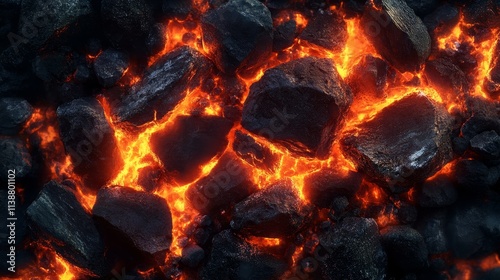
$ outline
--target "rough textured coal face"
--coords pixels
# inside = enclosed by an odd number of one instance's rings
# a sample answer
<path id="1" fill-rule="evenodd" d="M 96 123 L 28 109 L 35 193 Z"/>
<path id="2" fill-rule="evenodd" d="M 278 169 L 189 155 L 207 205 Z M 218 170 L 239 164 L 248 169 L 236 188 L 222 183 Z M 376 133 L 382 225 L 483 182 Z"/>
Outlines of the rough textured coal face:
<path id="1" fill-rule="evenodd" d="M 490 168 L 482 162 L 478 160 L 472 159 L 461 159 L 455 164 L 453 169 L 456 182 L 459 187 L 464 191 L 470 195 L 482 195 L 488 192 L 489 188 L 493 186 L 498 180 L 499 176 L 498 172 L 495 172 L 495 168 Z"/>
<path id="2" fill-rule="evenodd" d="M 103 188 L 99 191 L 92 211 L 94 217 L 104 232 L 111 235 L 115 238 L 123 238 L 129 242 L 131 246 L 139 251 L 153 256 L 164 257 L 164 255 L 169 248 L 172 240 L 172 222 L 170 210 L 165 200 L 162 198 L 153 194 L 137 191 L 124 187 L 114 186 L 116 187 Z"/>
<path id="3" fill-rule="evenodd" d="M 404 272 L 417 271 L 428 266 L 428 251 L 422 235 L 416 230 L 408 226 L 390 226 L 381 230 L 381 240 L 388 257 L 389 265 Z"/>
<path id="4" fill-rule="evenodd" d="M 241 124 L 246 129 L 253 133 L 261 135 L 271 141 L 279 143 L 298 154 L 323 158 L 327 156 L 337 129 L 352 102 L 352 94 L 337 72 L 331 60 L 309 57 L 289 62 L 266 71 L 262 78 L 251 86 L 249 95 L 244 104 Z"/>
<path id="5" fill-rule="evenodd" d="M 227 151 L 220 159 L 208 175 L 202 178 L 192 185 L 190 187 L 187 192 L 187 197 L 193 207 L 203 213 L 211 213 L 226 210 L 234 204 L 240 201 L 258 190 L 251 180 L 251 169 L 235 155 Z"/>
<path id="6" fill-rule="evenodd" d="M 249 197 L 235 205 L 232 217 L 231 227 L 243 233 L 255 236 L 280 238 L 278 237 L 291 236 L 303 227 L 312 211 L 312 208 L 301 200 L 298 193 L 294 188 L 291 181 L 287 181 L 279 182 L 266 188 L 266 189 L 251 195 Z"/>
<path id="7" fill-rule="evenodd" d="M 145 47 L 145 39 L 152 28 L 153 24 L 153 15 L 149 6 L 147 5 L 145 0 L 103 0 L 101 3 L 101 18 L 107 39 L 111 42 L 114 47 L 122 49 L 137 50 Z"/>
<path id="8" fill-rule="evenodd" d="M 228 230 L 225 230 L 216 235 L 212 241 L 212 249 L 208 257 L 208 261 L 203 267 L 200 273 L 200 279 L 204 280 L 219 279 L 232 279 L 249 280 L 258 279 L 267 280 L 278 279 L 285 271 L 287 267 L 286 263 L 269 254 L 263 253 L 257 248 L 248 243 Z"/>
<path id="9" fill-rule="evenodd" d="M 272 152 L 269 148 L 259 143 L 251 136 L 239 130 L 235 131 L 235 138 L 233 142 L 233 149 L 238 156 L 253 166 L 262 168 L 263 167 L 267 168 L 268 170 L 272 170 L 276 167 L 278 159 Z"/>
<path id="10" fill-rule="evenodd" d="M 0 162 L 0 177 L 3 181 L 8 179 L 9 170 L 15 170 L 15 178 L 20 179 L 24 178 L 30 173 L 32 166 L 32 159 L 25 145 L 21 140 L 17 138 L 5 137 L 0 137 L 0 158 L 2 159 Z"/>
<path id="11" fill-rule="evenodd" d="M 368 8 L 363 15 L 361 23 L 365 31 L 367 37 L 384 59 L 401 72 L 412 71 L 417 71 L 430 54 L 431 46 L 431 40 L 426 28 L 421 19 L 415 15 L 414 11 L 402 0 L 382 0 L 382 9 Z"/>
<path id="12" fill-rule="evenodd" d="M 174 121 L 174 125 L 167 130 L 155 133 L 151 138 L 151 146 L 154 153 L 160 158 L 166 171 L 174 174 L 178 180 L 186 182 L 195 179 L 194 177 L 199 173 L 201 165 L 207 162 L 218 154 L 222 153 L 228 144 L 227 135 L 233 124 L 233 122 L 222 117 L 210 116 L 180 116 Z"/>
<path id="13" fill-rule="evenodd" d="M 98 82 L 104 87 L 111 87 L 115 85 L 124 73 L 128 66 L 128 58 L 126 54 L 122 52 L 110 49 L 109 49 L 102 52 L 96 59 L 94 63 L 94 67 L 95 73 L 97 77 Z"/>
<path id="14" fill-rule="evenodd" d="M 481 159 L 488 161 L 496 161 L 500 159 L 500 136 L 493 130 L 489 130 L 491 131 L 486 131 L 479 134 L 473 137 L 470 141 L 470 145 L 472 150 L 478 154 Z"/>
<path id="15" fill-rule="evenodd" d="M 380 242 L 380 237 L 377 225 L 373 219 L 370 219 L 350 217 L 343 220 L 324 233 L 319 234 L 319 241 L 324 253 L 321 258 L 319 266 L 321 273 L 322 279 L 383 279 L 386 272 L 387 258 Z"/>
<path id="16" fill-rule="evenodd" d="M 188 267 L 193 268 L 198 266 L 205 256 L 205 252 L 204 251 L 200 246 L 196 245 L 191 245 L 184 248 L 183 248 L 182 252 L 181 263 L 187 266 Z"/>
<path id="17" fill-rule="evenodd" d="M 396 186 L 404 188 L 423 181 L 431 174 L 439 169 L 451 159 L 450 118 L 446 110 L 422 93 L 413 93 L 395 102 L 383 109 L 371 120 L 359 125 L 356 131 L 348 132 L 341 142 L 341 146 L 345 154 L 355 162 L 359 168 L 375 181 L 391 190 Z"/>
<path id="18" fill-rule="evenodd" d="M 66 152 L 70 155 L 75 173 L 81 176 L 86 186 L 93 189 L 98 189 L 114 176 L 121 167 L 122 161 L 116 142 L 113 130 L 107 121 L 102 107 L 96 99 L 77 99 L 59 106 L 57 110 L 57 114 L 61 138 L 64 144 Z"/>
<path id="19" fill-rule="evenodd" d="M 500 94 L 500 43 L 499 45 L 500 39 L 498 39 L 493 53 L 493 57 L 489 67 L 490 67 L 490 73 L 486 76 L 484 81 L 483 88 L 488 92 L 490 96 L 494 97 L 498 97 Z"/>
<path id="20" fill-rule="evenodd" d="M 361 98 L 364 96 L 383 97 L 385 93 L 385 90 L 390 83 L 395 80 L 396 71 L 385 61 L 379 58 L 367 55 L 354 68 L 347 81 L 355 96 Z"/>
<path id="21" fill-rule="evenodd" d="M 362 178 L 361 174 L 352 171 L 344 172 L 338 171 L 334 169 L 328 169 L 324 168 L 304 178 L 304 187 L 303 191 L 306 198 L 312 203 L 323 208 L 329 208 L 332 204 L 335 198 L 342 197 L 350 198 L 356 193 L 360 186 Z"/>
<path id="22" fill-rule="evenodd" d="M 470 141 L 474 137 L 482 132 L 494 130 L 498 134 L 500 134 L 500 120 L 498 117 L 497 109 L 495 104 L 484 99 L 480 98 L 470 98 L 467 102 L 468 111 L 470 111 L 470 116 L 461 127 L 461 135 L 466 141 Z"/>
<path id="23" fill-rule="evenodd" d="M 347 25 L 342 16 L 337 13 L 325 13 L 323 14 L 319 14 L 313 17 L 308 23 L 306 27 L 302 32 L 299 38 L 332 51 L 338 51 L 342 50 L 348 38 Z"/>
<path id="24" fill-rule="evenodd" d="M 230 0 L 230 1 L 213 10 L 208 11 L 202 18 L 203 39 L 204 43 L 208 46 L 211 58 L 220 70 L 226 73 L 233 73 L 240 68 L 240 73 L 245 73 L 263 62 L 270 56 L 273 45 L 273 24 L 270 11 L 263 4 L 256 0 Z"/>
<path id="25" fill-rule="evenodd" d="M 203 55 L 188 47 L 181 47 L 161 58 L 146 71 L 141 80 L 123 99 L 117 106 L 113 107 L 116 117 L 118 121 L 126 121 L 136 125 L 140 125 L 153 120 L 156 112 L 157 119 L 160 119 L 171 110 L 185 97 L 187 90 L 200 84 L 200 75 L 205 74 L 208 70 L 210 63 Z"/>
<path id="26" fill-rule="evenodd" d="M 0 135 L 14 135 L 20 131 L 33 112 L 33 108 L 31 106 L 26 100 L 18 98 L 0 98 Z"/>
<path id="27" fill-rule="evenodd" d="M 442 175 L 425 182 L 417 192 L 417 201 L 421 207 L 441 207 L 450 205 L 454 203 L 457 199 L 458 194 L 452 181 L 447 175 Z"/>
<path id="28" fill-rule="evenodd" d="M 466 75 L 458 66 L 454 64 L 452 60 L 446 57 L 440 57 L 433 60 L 428 61 L 425 65 L 425 75 L 430 84 L 441 93 L 446 93 L 450 98 L 455 97 L 460 94 L 468 90 L 468 84 Z"/>
<path id="29" fill-rule="evenodd" d="M 72 191 L 54 181 L 51 181 L 45 185 L 38 197 L 27 209 L 27 215 L 29 226 L 34 234 L 39 235 L 45 241 L 49 242 L 51 246 L 56 249 L 59 254 L 76 265 L 89 270 L 99 275 L 106 271 L 106 265 L 104 261 L 104 245 L 94 224 L 92 219 L 84 210 Z"/>
<path id="30" fill-rule="evenodd" d="M 273 34 L 273 51 L 276 52 L 283 50 L 289 47 L 293 44 L 297 31 L 297 24 L 295 20 L 290 20 L 283 23 L 276 27 Z"/>
<path id="31" fill-rule="evenodd" d="M 417 224 L 417 229 L 422 236 L 430 254 L 437 254 L 444 253 L 448 251 L 446 230 L 447 214 L 446 210 L 435 210 L 437 211 L 422 214 Z"/>

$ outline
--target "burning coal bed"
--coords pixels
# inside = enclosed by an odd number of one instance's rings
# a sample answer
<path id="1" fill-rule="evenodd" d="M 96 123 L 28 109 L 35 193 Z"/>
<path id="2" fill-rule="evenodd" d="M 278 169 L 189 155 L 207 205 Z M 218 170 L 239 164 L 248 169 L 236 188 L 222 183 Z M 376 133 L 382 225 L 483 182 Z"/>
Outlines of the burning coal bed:
<path id="1" fill-rule="evenodd" d="M 500 2 L 491 0 L 468 1 L 356 0 L 343 1 L 287 0 L 0 0 L 0 179 L 2 279 L 182 279 L 227 280 L 382 279 L 491 280 L 500 278 Z"/>

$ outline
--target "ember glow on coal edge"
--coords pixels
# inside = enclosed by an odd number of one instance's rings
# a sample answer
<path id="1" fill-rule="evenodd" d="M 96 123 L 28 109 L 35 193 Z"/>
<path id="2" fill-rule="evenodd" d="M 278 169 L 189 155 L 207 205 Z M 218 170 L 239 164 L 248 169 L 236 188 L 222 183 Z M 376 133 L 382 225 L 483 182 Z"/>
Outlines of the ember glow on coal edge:
<path id="1" fill-rule="evenodd" d="M 347 1 L 283 0 L 0 0 L 0 178 L 2 279 L 202 279 L 206 280 L 403 279 L 500 279 L 500 24 L 500 1 L 488 0 L 471 1 L 351 0 Z"/>

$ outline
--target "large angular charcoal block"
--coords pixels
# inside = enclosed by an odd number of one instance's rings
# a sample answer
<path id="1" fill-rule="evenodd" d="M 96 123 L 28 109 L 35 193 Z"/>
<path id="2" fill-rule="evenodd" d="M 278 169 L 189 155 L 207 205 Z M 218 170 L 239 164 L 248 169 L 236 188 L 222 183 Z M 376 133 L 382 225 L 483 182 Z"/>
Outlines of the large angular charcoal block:
<path id="1" fill-rule="evenodd" d="M 452 60 L 446 57 L 439 57 L 429 61 L 425 65 L 425 75 L 430 84 L 442 94 L 446 94 L 450 97 L 454 97 L 468 89 L 467 76 L 458 66 L 454 64 Z"/>
<path id="2" fill-rule="evenodd" d="M 307 199 L 319 207 L 327 208 L 331 206 L 335 198 L 342 197 L 352 197 L 356 193 L 360 186 L 362 178 L 361 174 L 352 171 L 344 172 L 340 172 L 334 169 L 325 169 L 320 170 L 305 177 L 304 182 L 304 194 Z"/>
<path id="3" fill-rule="evenodd" d="M 380 242 L 380 237 L 377 225 L 373 219 L 358 218 L 350 217 L 343 220 L 325 232 L 319 235 L 319 241 L 325 252 L 319 261 L 322 279 L 332 280 L 335 279 L 371 279 L 369 280 L 383 279 L 386 272 L 387 258 Z"/>
<path id="4" fill-rule="evenodd" d="M 208 162 L 210 159 L 224 151 L 228 143 L 227 135 L 233 124 L 233 122 L 222 117 L 210 116 L 180 116 L 174 121 L 174 125 L 165 131 L 160 131 L 154 134 L 151 139 L 151 146 L 153 151 L 161 160 L 167 172 L 175 173 L 177 179 L 185 182 L 193 180 L 200 170 L 201 165 Z"/>
<path id="5" fill-rule="evenodd" d="M 104 230 L 109 230 L 111 235 L 115 233 L 130 242 L 133 247 L 141 252 L 154 256 L 163 257 L 165 252 L 169 249 L 172 239 L 172 220 L 169 208 L 165 200 L 158 196 L 148 193 L 133 190 L 125 187 L 115 186 L 116 187 L 103 188 L 98 192 L 97 199 L 92 211 L 94 216 Z"/>
<path id="6" fill-rule="evenodd" d="M 286 263 L 269 254 L 264 253 L 254 246 L 248 243 L 228 230 L 225 230 L 216 235 L 212 241 L 212 249 L 208 257 L 208 260 L 200 272 L 200 279 L 204 280 L 219 279 L 228 279 L 251 280 L 255 279 L 266 280 L 278 279 L 285 271 L 287 267 Z"/>
<path id="7" fill-rule="evenodd" d="M 0 101 L 0 134 L 5 135 L 14 135 L 20 131 L 33 112 L 33 108 L 31 106 L 26 100 L 18 98 L 2 98 Z"/>
<path id="8" fill-rule="evenodd" d="M 431 39 L 423 22 L 405 2 L 404 0 L 381 0 L 382 6 L 380 9 L 372 7 L 368 8 L 363 15 L 361 23 L 367 37 L 382 56 L 386 60 L 397 69 L 402 72 L 411 71 L 417 71 L 430 54 L 431 46 Z"/>
<path id="9" fill-rule="evenodd" d="M 202 178 L 190 186 L 187 192 L 187 198 L 193 207 L 202 213 L 206 213 L 219 212 L 223 210 L 227 210 L 229 207 L 245 198 L 258 190 L 251 179 L 251 169 L 235 155 L 233 153 L 227 152 L 219 159 L 217 163 L 208 175 Z"/>
<path id="10" fill-rule="evenodd" d="M 122 76 L 128 66 L 128 59 L 127 55 L 121 52 L 109 49 L 102 52 L 96 59 L 94 63 L 94 67 L 95 73 L 97 77 L 98 82 L 104 87 L 111 87 L 115 85 Z"/>
<path id="11" fill-rule="evenodd" d="M 5 137 L 0 137 L 0 158 L 2 159 L 0 162 L 0 179 L 7 180 L 9 174 L 9 170 L 14 170 L 15 174 L 15 178 L 21 179 L 27 176 L 31 170 L 32 166 L 32 158 L 25 145 L 21 140 L 17 138 Z"/>
<path id="12" fill-rule="evenodd" d="M 299 38 L 329 50 L 337 52 L 342 50 L 348 38 L 347 25 L 342 16 L 337 13 L 326 13 L 322 14 L 318 14 L 311 19 L 301 34 Z"/>
<path id="13" fill-rule="evenodd" d="M 481 159 L 489 161 L 494 161 L 500 159 L 500 136 L 493 130 L 489 130 L 491 131 L 486 131 L 479 134 L 474 137 L 470 141 L 470 145 L 473 151 L 477 153 Z"/>
<path id="14" fill-rule="evenodd" d="M 73 192 L 53 181 L 45 185 L 38 197 L 27 209 L 27 216 L 29 225 L 33 232 L 43 240 L 48 242 L 59 254 L 79 267 L 87 269 L 98 275 L 102 275 L 106 270 L 104 259 L 104 245 L 91 217 L 85 211 L 75 196 Z"/>
<path id="15" fill-rule="evenodd" d="M 244 71 L 262 63 L 270 56 L 273 45 L 273 24 L 270 11 L 263 4 L 256 0 L 230 0 L 225 4 L 213 10 L 208 11 L 202 18 L 203 41 L 207 46 L 212 59 L 220 70 L 226 73 L 233 73 L 239 69 Z"/>
<path id="16" fill-rule="evenodd" d="M 117 145 L 113 130 L 107 120 L 104 114 L 103 108 L 97 100 L 88 98 L 90 99 L 77 99 L 59 106 L 57 110 L 57 114 L 61 138 L 64 144 L 66 152 L 70 155 L 73 165 L 74 171 L 81 177 L 88 188 L 98 189 L 103 185 L 117 173 L 121 167 L 122 161 Z"/>
<path id="17" fill-rule="evenodd" d="M 381 110 L 374 118 L 360 125 L 355 131 L 347 132 L 345 136 L 341 141 L 341 146 L 344 153 L 356 163 L 359 169 L 366 173 L 371 179 L 392 190 L 396 186 L 405 188 L 419 182 L 423 182 L 428 176 L 439 169 L 451 159 L 450 118 L 446 110 L 440 105 L 422 93 L 412 93 Z"/>
<path id="18" fill-rule="evenodd" d="M 173 51 L 160 59 L 148 69 L 141 79 L 114 109 L 113 112 L 118 121 L 126 121 L 138 125 L 154 120 L 155 114 L 158 119 L 160 119 L 171 110 L 185 97 L 187 90 L 198 85 L 200 81 L 200 75 L 206 73 L 210 64 L 208 60 L 200 53 L 188 47 L 182 47 Z"/>
<path id="19" fill-rule="evenodd" d="M 455 164 L 453 168 L 454 174 L 454 178 L 458 186 L 459 187 L 470 195 L 482 195 L 488 192 L 489 188 L 495 185 L 499 178 L 498 172 L 495 172 L 495 168 L 490 168 L 482 162 L 478 160 L 472 159 L 461 159 Z"/>
<path id="20" fill-rule="evenodd" d="M 458 194 L 454 185 L 452 181 L 448 176 L 444 175 L 440 175 L 433 179 L 425 182 L 418 191 L 417 196 L 417 201 L 421 207 L 441 207 L 450 205 L 454 203 L 457 199 Z"/>
<path id="21" fill-rule="evenodd" d="M 232 217 L 231 227 L 236 230 L 249 235 L 265 237 L 272 237 L 276 238 L 284 236 L 291 236 L 301 229 L 308 220 L 308 216 L 311 214 L 312 208 L 300 199 L 298 192 L 294 188 L 291 181 L 287 180 L 272 185 L 261 191 L 251 195 L 246 199 L 235 205 Z"/>
<path id="22" fill-rule="evenodd" d="M 416 271 L 428 266 L 428 251 L 422 235 L 414 229 L 408 226 L 391 226 L 381 230 L 381 240 L 385 250 L 386 250 L 388 257 L 389 265 L 393 265 L 396 269 L 407 272 L 412 271 Z"/>
<path id="23" fill-rule="evenodd" d="M 242 126 L 249 131 L 267 138 L 271 141 L 276 142 L 299 154 L 309 156 L 316 156 L 322 158 L 327 156 L 338 127 L 352 102 L 352 95 L 347 85 L 343 82 L 330 59 L 308 57 L 289 62 L 266 71 L 262 78 L 251 86 L 250 93 L 243 106 Z"/>

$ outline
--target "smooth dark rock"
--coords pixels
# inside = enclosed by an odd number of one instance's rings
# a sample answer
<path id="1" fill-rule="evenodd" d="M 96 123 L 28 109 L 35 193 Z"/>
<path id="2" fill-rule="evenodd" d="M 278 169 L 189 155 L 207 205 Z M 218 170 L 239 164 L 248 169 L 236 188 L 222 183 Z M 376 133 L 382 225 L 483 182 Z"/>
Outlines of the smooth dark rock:
<path id="1" fill-rule="evenodd" d="M 380 237 L 377 225 L 373 219 L 369 219 L 353 217 L 349 217 L 336 224 L 329 230 L 323 233 L 319 234 L 319 241 L 323 251 L 319 263 L 322 279 L 328 280 L 339 279 L 369 279 L 373 280 L 385 278 L 386 272 L 387 258 L 379 239 Z"/>
<path id="2" fill-rule="evenodd" d="M 474 137 L 470 140 L 470 145 L 472 150 L 478 154 L 481 159 L 488 160 L 496 160 L 500 159 L 500 136 L 493 130 L 489 131 L 486 131 L 479 134 Z"/>
<path id="3" fill-rule="evenodd" d="M 394 81 L 396 73 L 395 69 L 390 66 L 386 61 L 368 54 L 354 67 L 347 80 L 347 81 L 355 96 L 361 98 L 364 96 L 376 97 L 380 98 L 384 96 L 386 88 Z"/>
<path id="4" fill-rule="evenodd" d="M 445 57 L 441 57 L 433 60 L 428 61 L 425 65 L 425 69 L 424 73 L 430 85 L 434 87 L 439 92 L 444 95 L 446 92 L 450 99 L 468 90 L 469 84 L 468 86 L 467 78 L 466 74 L 456 65 L 450 59 Z"/>
<path id="5" fill-rule="evenodd" d="M 128 58 L 126 54 L 122 52 L 110 49 L 104 51 L 95 59 L 94 64 L 94 68 L 97 79 L 100 85 L 107 88 L 114 86 L 119 80 L 123 75 L 128 66 Z"/>
<path id="6" fill-rule="evenodd" d="M 234 229 L 245 234 L 256 236 L 276 238 L 287 236 L 291 236 L 301 229 L 308 220 L 308 216 L 311 214 L 312 208 L 301 200 L 291 181 L 287 180 L 274 184 L 259 192 L 253 194 L 244 200 L 235 205 L 232 217 L 231 226 Z"/>
<path id="7" fill-rule="evenodd" d="M 208 257 L 208 260 L 201 270 L 200 275 L 200 279 L 205 280 L 222 279 L 254 280 L 252 279 L 269 280 L 278 279 L 284 273 L 287 268 L 287 264 L 283 261 L 269 254 L 262 252 L 258 249 L 232 233 L 228 229 L 216 235 L 212 241 L 212 249 Z"/>
<path id="8" fill-rule="evenodd" d="M 168 172 L 173 173 L 178 180 L 185 182 L 193 180 L 200 170 L 202 164 L 206 163 L 215 156 L 223 152 L 228 143 L 227 135 L 233 124 L 233 122 L 222 117 L 212 116 L 179 116 L 174 121 L 174 125 L 166 130 L 158 132 L 152 135 L 150 143 L 153 151 L 163 163 L 164 168 Z"/>
<path id="9" fill-rule="evenodd" d="M 273 142 L 279 143 L 298 154 L 323 158 L 327 156 L 336 133 L 352 101 L 352 95 L 347 85 L 343 82 L 330 59 L 307 57 L 289 62 L 272 69 L 267 70 L 262 78 L 251 86 L 249 95 L 244 104 L 241 125 L 252 133 L 258 134 Z"/>
<path id="10" fill-rule="evenodd" d="M 15 170 L 15 178 L 20 179 L 25 178 L 30 172 L 32 168 L 32 158 L 26 147 L 24 142 L 17 138 L 5 137 L 0 137 L 0 158 L 2 159 L 0 162 L 0 177 L 3 182 L 7 180 L 9 174 L 9 170 Z M 6 188 L 6 184 L 3 188 L 2 189 Z"/>
<path id="11" fill-rule="evenodd" d="M 256 0 L 230 0 L 225 4 L 204 14 L 201 21 L 203 33 L 203 40 L 209 50 L 212 59 L 220 70 L 226 73 L 233 73 L 237 70 L 244 72 L 248 71 L 262 63 L 271 55 L 273 44 L 273 25 L 270 11 L 263 4 Z"/>
<path id="12" fill-rule="evenodd" d="M 297 30 L 297 24 L 294 20 L 290 20 L 281 24 L 275 28 L 273 35 L 273 51 L 276 52 L 283 50 L 293 45 L 296 36 Z"/>
<path id="13" fill-rule="evenodd" d="M 202 213 L 209 213 L 224 210 L 255 192 L 257 188 L 251 180 L 251 169 L 235 155 L 233 153 L 227 152 L 219 159 L 217 163 L 208 175 L 200 179 L 189 188 L 186 196 L 192 206 Z"/>
<path id="14" fill-rule="evenodd" d="M 471 159 L 461 159 L 455 164 L 453 169 L 456 182 L 461 189 L 471 194 L 478 195 L 484 194 L 488 191 L 489 187 L 491 187 L 497 182 L 498 178 L 498 173 L 490 172 L 490 168 L 480 161 Z"/>
<path id="15" fill-rule="evenodd" d="M 418 190 L 417 199 L 418 202 L 421 207 L 441 207 L 450 205 L 454 203 L 457 199 L 457 192 L 454 185 L 452 181 L 449 177 L 445 175 L 441 175 L 431 180 L 425 182 L 422 186 L 420 190 Z"/>
<path id="16" fill-rule="evenodd" d="M 409 187 L 416 183 L 424 181 L 431 174 L 438 170 L 451 159 L 450 118 L 447 112 L 441 105 L 436 103 L 422 93 L 413 93 L 391 104 L 382 110 L 372 119 L 360 125 L 356 131 L 348 132 L 341 142 L 341 147 L 345 154 L 355 162 L 360 170 L 364 172 L 373 180 L 390 189 Z"/>
<path id="17" fill-rule="evenodd" d="M 26 122 L 30 117 L 33 111 L 32 107 L 26 100 L 18 98 L 0 98 L 0 134 L 5 135 L 14 135 L 18 133 Z"/>
<path id="18" fill-rule="evenodd" d="M 389 265 L 392 265 L 399 270 L 407 272 L 420 270 L 428 266 L 428 251 L 423 238 L 418 231 L 408 226 L 390 226 L 381 230 L 381 240 L 384 248 L 388 256 Z"/>
<path id="19" fill-rule="evenodd" d="M 312 203 L 319 207 L 326 208 L 330 207 L 335 198 L 340 197 L 346 197 L 351 198 L 356 193 L 360 186 L 362 178 L 361 174 L 351 171 L 342 172 L 335 169 L 330 169 L 324 168 L 305 177 L 304 182 L 304 187 L 303 191 L 306 198 Z"/>
<path id="20" fill-rule="evenodd" d="M 126 121 L 136 125 L 141 125 L 153 120 L 156 112 L 157 119 L 160 119 L 177 105 L 185 96 L 188 89 L 195 87 L 200 83 L 200 76 L 207 73 L 210 63 L 203 55 L 188 47 L 181 47 L 161 58 L 150 67 L 135 86 L 119 103 L 116 107 L 113 107 L 113 112 L 119 122 Z"/>
<path id="21" fill-rule="evenodd" d="M 182 251 L 181 263 L 187 266 L 188 267 L 193 268 L 198 266 L 205 256 L 205 253 L 203 249 L 197 245 L 190 245 L 192 246 L 185 247 Z"/>
<path id="22" fill-rule="evenodd" d="M 77 266 L 88 269 L 98 275 L 102 275 L 106 270 L 106 265 L 104 261 L 104 245 L 91 217 L 86 212 L 76 198 L 73 192 L 52 180 L 44 186 L 37 199 L 31 204 L 27 210 L 27 215 L 29 226 L 34 233 L 44 241 L 49 243 L 59 254 Z"/>
<path id="23" fill-rule="evenodd" d="M 416 71 L 420 69 L 422 63 L 428 58 L 431 48 L 431 39 L 424 24 L 420 18 L 416 16 L 413 10 L 402 0 L 382 0 L 382 9 L 367 8 L 362 18 L 361 23 L 367 37 L 384 59 L 401 72 L 412 71 Z"/>
<path id="24" fill-rule="evenodd" d="M 92 212 L 94 217 L 99 223 L 101 229 L 111 236 L 125 238 L 136 249 L 140 251 L 153 256 L 164 257 L 166 252 L 170 247 L 172 239 L 172 220 L 169 208 L 165 200 L 158 196 L 148 193 L 133 190 L 125 187 L 116 186 L 103 188 L 99 191 Z"/>
<path id="25" fill-rule="evenodd" d="M 255 167 L 259 167 L 260 168 L 264 167 L 270 170 L 274 170 L 278 162 L 278 157 L 274 155 L 270 148 L 257 142 L 253 137 L 247 134 L 238 129 L 235 133 L 235 138 L 233 142 L 233 149 L 237 155 L 247 162 Z"/>
<path id="26" fill-rule="evenodd" d="M 342 50 L 348 38 L 347 25 L 342 16 L 338 13 L 325 13 L 323 14 L 319 14 L 310 19 L 307 25 L 299 37 L 301 39 L 335 52 Z"/>
<path id="27" fill-rule="evenodd" d="M 94 189 L 98 189 L 114 176 L 118 172 L 122 165 L 122 160 L 113 131 L 104 114 L 103 108 L 97 100 L 90 98 L 88 99 L 77 99 L 59 106 L 57 110 L 57 115 L 61 139 L 64 144 L 66 152 L 71 158 L 74 172 L 82 177 L 83 181 L 88 188 Z"/>
<path id="28" fill-rule="evenodd" d="M 447 212 L 442 210 L 437 210 L 437 211 L 424 214 L 419 220 L 417 225 L 417 229 L 422 236 L 427 246 L 428 250 L 430 254 L 439 254 L 444 253 L 448 251 L 446 230 L 447 216 Z"/>

